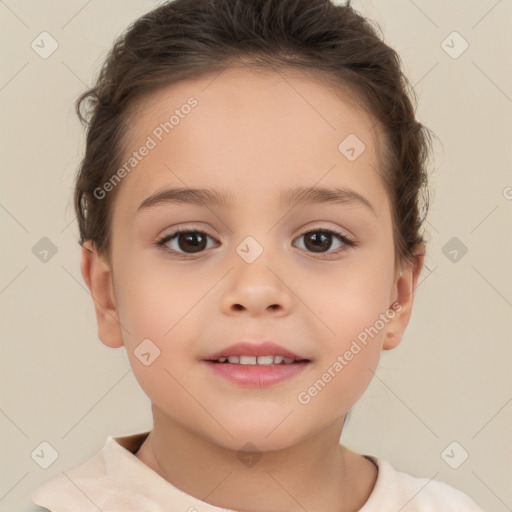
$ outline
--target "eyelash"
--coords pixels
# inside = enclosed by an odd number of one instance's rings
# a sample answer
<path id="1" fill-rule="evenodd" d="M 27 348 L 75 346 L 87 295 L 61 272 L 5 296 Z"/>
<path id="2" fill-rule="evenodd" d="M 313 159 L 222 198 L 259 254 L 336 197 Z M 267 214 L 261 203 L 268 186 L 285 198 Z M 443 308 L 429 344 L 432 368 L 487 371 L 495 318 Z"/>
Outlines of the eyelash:
<path id="1" fill-rule="evenodd" d="M 156 246 L 167 253 L 171 253 L 180 258 L 186 259 L 193 258 L 195 253 L 181 253 L 167 247 L 166 243 L 183 233 L 199 233 L 213 239 L 213 237 L 206 232 L 200 229 L 195 229 L 185 227 L 183 228 L 179 228 L 161 238 L 156 242 Z M 333 235 L 341 241 L 346 247 L 357 247 L 359 244 L 353 240 L 337 231 L 325 228 L 314 229 L 309 230 L 300 235 L 299 238 L 309 233 L 319 232 L 326 233 Z M 346 250 L 342 248 L 335 252 L 319 253 L 312 253 L 321 258 L 327 259 L 329 254 L 336 254 Z"/>

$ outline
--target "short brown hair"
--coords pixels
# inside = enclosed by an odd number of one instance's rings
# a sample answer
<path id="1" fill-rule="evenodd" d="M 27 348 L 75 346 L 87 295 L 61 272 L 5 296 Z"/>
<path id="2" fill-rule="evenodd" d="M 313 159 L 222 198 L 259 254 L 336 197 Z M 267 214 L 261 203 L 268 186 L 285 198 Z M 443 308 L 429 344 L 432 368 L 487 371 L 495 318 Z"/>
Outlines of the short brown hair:
<path id="1" fill-rule="evenodd" d="M 231 63 L 242 62 L 257 68 L 293 68 L 322 77 L 341 93 L 351 95 L 377 120 L 383 136 L 381 175 L 391 202 L 396 265 L 412 258 L 417 245 L 424 242 L 421 228 L 429 208 L 426 163 L 430 153 L 431 131 L 416 120 L 410 96 L 415 96 L 414 91 L 401 69 L 401 60 L 397 53 L 383 41 L 369 21 L 355 11 L 348 0 L 345 5 L 336 5 L 328 0 L 175 0 L 166 3 L 137 19 L 115 42 L 104 63 L 95 85 L 76 100 L 76 110 L 81 122 L 87 125 L 86 150 L 76 179 L 74 199 L 81 244 L 90 239 L 100 253 L 110 259 L 111 223 L 113 205 L 119 186 L 102 200 L 93 193 L 111 178 L 121 164 L 131 109 L 144 98 L 160 88 L 185 80 L 219 72 Z"/>

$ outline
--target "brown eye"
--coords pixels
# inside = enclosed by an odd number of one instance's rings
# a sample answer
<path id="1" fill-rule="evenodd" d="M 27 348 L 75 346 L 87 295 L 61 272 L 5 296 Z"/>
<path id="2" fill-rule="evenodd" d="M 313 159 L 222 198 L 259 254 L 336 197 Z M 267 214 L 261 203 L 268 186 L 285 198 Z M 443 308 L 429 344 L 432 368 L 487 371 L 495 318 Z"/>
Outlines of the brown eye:
<path id="1" fill-rule="evenodd" d="M 322 252 L 329 249 L 332 244 L 332 235 L 325 232 L 310 232 L 305 235 L 305 246 L 309 249 L 315 252 Z"/>
<path id="2" fill-rule="evenodd" d="M 328 251 L 331 253 L 339 252 L 341 251 L 329 251 L 331 249 L 333 242 L 338 241 L 338 248 L 345 246 L 351 246 L 355 245 L 352 241 L 342 234 L 332 230 L 324 229 L 320 230 L 313 230 L 303 234 L 300 238 L 304 237 L 304 248 L 305 250 L 317 253 L 324 253 Z"/>
<path id="3" fill-rule="evenodd" d="M 203 231 L 188 229 L 180 229 L 166 236 L 157 242 L 157 246 L 162 246 L 166 250 L 180 254 L 192 254 L 204 251 L 207 247 L 209 235 Z"/>
<path id="4" fill-rule="evenodd" d="M 201 233 L 197 232 L 191 232 L 189 233 L 181 233 L 177 235 L 178 244 L 179 248 L 186 252 L 197 252 L 205 249 L 207 244 L 207 240 L 205 235 Z"/>

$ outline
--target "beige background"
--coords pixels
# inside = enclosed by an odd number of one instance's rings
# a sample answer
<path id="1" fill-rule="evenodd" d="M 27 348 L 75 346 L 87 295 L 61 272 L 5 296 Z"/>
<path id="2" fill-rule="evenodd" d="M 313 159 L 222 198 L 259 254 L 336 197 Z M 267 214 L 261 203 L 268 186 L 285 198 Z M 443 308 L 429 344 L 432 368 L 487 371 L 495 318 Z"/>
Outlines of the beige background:
<path id="1" fill-rule="evenodd" d="M 414 475 L 441 480 L 467 492 L 486 509 L 499 512 L 512 509 L 512 379 L 511 375 L 512 251 L 512 149 L 511 0 L 355 1 L 354 6 L 381 24 L 386 42 L 397 49 L 419 97 L 418 118 L 438 134 L 444 148 L 438 144 L 431 182 L 435 193 L 429 219 L 430 245 L 411 323 L 399 348 L 384 354 L 376 377 L 354 410 L 342 440 L 353 449 L 388 459 L 396 468 Z M 149 403 L 133 376 L 124 350 L 107 349 L 97 338 L 93 303 L 80 274 L 77 227 L 72 206 L 72 184 L 85 141 L 74 111 L 73 100 L 91 83 L 115 37 L 134 19 L 157 5 L 157 1 L 21 1 L 0 1 L 2 63 L 0 81 L 2 187 L 0 197 L 2 240 L 0 287 L 2 338 L 0 416 L 0 511 L 25 511 L 33 489 L 52 476 L 82 463 L 103 446 L 106 436 L 127 434 L 152 428 Z M 47 469 L 40 468 L 30 455 L 45 440 L 58 451 L 58 459 Z M 30 46 L 42 31 L 48 31 L 60 47 L 44 60 Z M 456 59 L 447 54 L 441 44 L 455 30 L 470 46 Z M 45 236 L 56 246 L 57 253 L 43 263 L 31 250 Z M 452 441 L 459 443 L 451 454 L 451 461 L 460 459 L 463 448 L 470 456 L 458 469 L 452 469 L 440 455 Z M 454 236 L 468 248 L 467 254 L 452 262 L 446 245 Z M 452 37 L 454 52 L 461 48 L 461 41 Z"/>

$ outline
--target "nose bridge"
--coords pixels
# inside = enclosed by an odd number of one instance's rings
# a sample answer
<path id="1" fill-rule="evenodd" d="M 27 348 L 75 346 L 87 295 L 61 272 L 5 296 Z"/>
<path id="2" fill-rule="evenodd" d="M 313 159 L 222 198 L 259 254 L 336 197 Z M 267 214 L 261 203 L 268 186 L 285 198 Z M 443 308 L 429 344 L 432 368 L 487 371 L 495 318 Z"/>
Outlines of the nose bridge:
<path id="1" fill-rule="evenodd" d="M 285 284 L 286 276 L 280 276 L 282 266 L 279 263 L 276 255 L 278 248 L 271 245 L 272 231 L 268 233 L 264 231 L 259 234 L 246 236 L 235 248 L 232 261 L 234 267 L 228 275 L 228 285 L 224 288 L 222 300 L 222 307 L 227 310 L 244 308 L 254 313 L 263 311 L 268 308 L 287 310 L 291 304 L 290 292 Z"/>
<path id="2" fill-rule="evenodd" d="M 271 198 L 265 197 L 262 201 L 256 202 L 246 197 L 243 209 L 236 219 L 231 219 L 231 230 L 236 238 L 234 249 L 237 257 L 243 262 L 248 265 L 252 265 L 256 262 L 259 262 L 259 266 L 263 261 L 271 267 L 279 261 L 278 252 L 282 242 L 278 233 L 279 229 L 278 223 L 280 219 L 276 217 L 275 208 L 270 204 Z M 260 193 L 259 197 L 263 197 Z"/>

